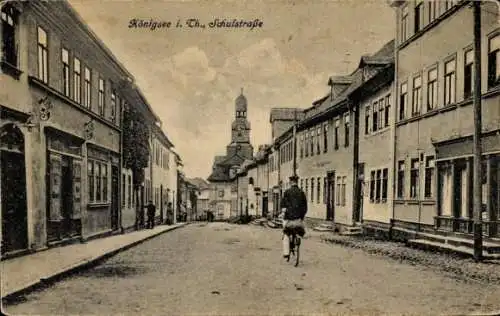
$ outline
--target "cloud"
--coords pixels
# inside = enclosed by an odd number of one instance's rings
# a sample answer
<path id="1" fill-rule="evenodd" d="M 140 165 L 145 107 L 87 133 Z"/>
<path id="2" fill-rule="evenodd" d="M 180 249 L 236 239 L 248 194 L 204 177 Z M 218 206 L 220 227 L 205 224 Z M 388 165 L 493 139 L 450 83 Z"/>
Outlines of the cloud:
<path id="1" fill-rule="evenodd" d="M 209 176 L 214 154 L 225 154 L 225 147 L 230 143 L 231 123 L 234 117 L 234 101 L 243 86 L 249 105 L 249 118 L 252 127 L 251 139 L 255 149 L 261 144 L 270 142 L 269 110 L 273 107 L 307 107 L 317 98 L 324 96 L 327 75 L 321 74 L 312 74 L 300 60 L 283 56 L 274 40 L 267 37 L 228 57 L 220 67 L 213 66 L 206 52 L 199 47 L 193 46 L 161 61 L 156 77 L 164 86 L 162 102 L 169 105 L 157 111 L 170 134 L 177 139 L 176 146 L 184 161 L 188 176 Z"/>

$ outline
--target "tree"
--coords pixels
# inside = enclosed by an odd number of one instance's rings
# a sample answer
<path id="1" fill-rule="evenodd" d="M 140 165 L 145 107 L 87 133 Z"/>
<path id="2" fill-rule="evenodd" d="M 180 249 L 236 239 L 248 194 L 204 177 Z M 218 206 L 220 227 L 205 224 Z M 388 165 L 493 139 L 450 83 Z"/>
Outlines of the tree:
<path id="1" fill-rule="evenodd" d="M 139 201 L 139 189 L 144 181 L 145 175 L 144 169 L 148 166 L 150 153 L 149 140 L 149 129 L 146 121 L 142 115 L 132 106 L 128 106 L 124 111 L 123 124 L 123 164 L 124 168 L 131 169 L 133 176 L 133 184 L 136 201 Z M 136 229 L 138 224 L 143 222 L 142 212 L 138 212 L 143 209 L 141 204 L 137 203 Z"/>

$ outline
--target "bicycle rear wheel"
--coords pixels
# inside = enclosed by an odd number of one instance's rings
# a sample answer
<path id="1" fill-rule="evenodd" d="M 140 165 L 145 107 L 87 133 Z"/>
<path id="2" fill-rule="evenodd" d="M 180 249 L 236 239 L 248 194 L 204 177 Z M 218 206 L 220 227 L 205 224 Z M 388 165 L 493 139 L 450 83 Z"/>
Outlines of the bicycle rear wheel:
<path id="1" fill-rule="evenodd" d="M 295 241 L 295 267 L 297 267 L 299 263 L 300 252 L 300 248 L 301 240 L 299 236 L 296 236 Z"/>

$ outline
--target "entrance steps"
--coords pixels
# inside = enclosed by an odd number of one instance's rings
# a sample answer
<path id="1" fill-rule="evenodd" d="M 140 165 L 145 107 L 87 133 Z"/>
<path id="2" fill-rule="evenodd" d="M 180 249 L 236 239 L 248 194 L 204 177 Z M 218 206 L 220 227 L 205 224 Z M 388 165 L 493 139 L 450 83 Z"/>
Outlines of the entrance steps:
<path id="1" fill-rule="evenodd" d="M 453 236 L 446 236 L 424 233 L 419 233 L 415 239 L 411 239 L 407 241 L 407 244 L 412 247 L 454 252 L 468 256 L 473 256 L 474 252 L 474 243 L 473 239 L 465 238 L 461 238 Z M 500 259 L 500 242 L 484 241 L 483 239 L 483 257 L 486 259 Z"/>
<path id="2" fill-rule="evenodd" d="M 264 226 L 264 225 L 267 221 L 267 219 L 263 218 L 258 218 L 254 220 L 250 223 L 257 226 Z"/>
<path id="3" fill-rule="evenodd" d="M 344 227 L 343 232 L 342 230 L 341 235 L 350 236 L 362 235 L 363 234 L 363 230 L 361 226 L 346 226 L 348 227 Z"/>
<path id="4" fill-rule="evenodd" d="M 272 219 L 267 221 L 267 226 L 271 228 L 281 228 L 283 224 L 283 220 L 280 218 L 274 218 Z"/>
<path id="5" fill-rule="evenodd" d="M 333 223 L 329 222 L 325 222 L 313 227 L 314 232 L 315 231 L 324 232 L 333 232 L 335 231 L 335 227 Z"/>

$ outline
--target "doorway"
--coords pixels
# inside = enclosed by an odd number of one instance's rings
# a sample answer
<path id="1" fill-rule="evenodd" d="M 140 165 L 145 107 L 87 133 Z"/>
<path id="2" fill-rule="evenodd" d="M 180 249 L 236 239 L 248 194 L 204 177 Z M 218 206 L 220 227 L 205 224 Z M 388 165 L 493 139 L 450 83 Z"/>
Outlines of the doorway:
<path id="1" fill-rule="evenodd" d="M 63 156 L 61 166 L 61 213 L 62 217 L 61 228 L 61 238 L 67 238 L 71 237 L 73 230 L 72 224 L 73 202 L 73 173 L 71 167 L 71 161 L 67 156 Z"/>
<path id="2" fill-rule="evenodd" d="M 327 172 L 327 197 L 326 202 L 327 200 L 327 213 L 326 220 L 333 221 L 335 220 L 335 210 L 334 205 L 335 199 L 334 201 L 335 191 L 335 172 L 333 171 L 329 171 L 331 172 Z"/>
<path id="3" fill-rule="evenodd" d="M 355 201 L 355 205 L 353 217 L 354 223 L 358 223 L 361 222 L 362 217 L 363 205 L 363 200 L 364 178 L 364 174 L 365 164 L 363 163 L 359 163 L 358 166 L 358 173 L 356 181 L 357 181 L 355 189 L 355 197 L 354 195 Z"/>
<path id="4" fill-rule="evenodd" d="M 263 194 L 262 203 L 262 217 L 266 218 L 268 213 L 268 198 L 267 193 L 265 193 Z"/>
<path id="5" fill-rule="evenodd" d="M 26 178 L 24 148 L 24 137 L 21 131 L 14 124 L 9 124 L 0 130 L 1 181 L 2 199 L 2 241 L 1 254 L 25 249 L 28 247 L 27 224 Z"/>

